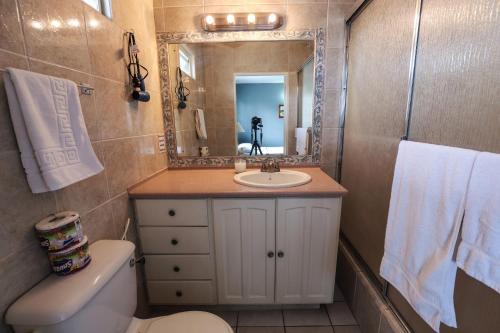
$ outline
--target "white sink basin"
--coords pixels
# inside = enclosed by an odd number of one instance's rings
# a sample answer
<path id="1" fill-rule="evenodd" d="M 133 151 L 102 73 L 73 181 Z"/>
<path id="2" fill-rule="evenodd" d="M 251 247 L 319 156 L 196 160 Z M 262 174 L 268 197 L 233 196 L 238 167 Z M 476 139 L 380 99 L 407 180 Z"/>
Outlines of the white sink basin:
<path id="1" fill-rule="evenodd" d="M 234 182 L 251 187 L 268 188 L 282 188 L 298 186 L 305 184 L 311 181 L 311 176 L 303 172 L 288 170 L 283 170 L 279 172 L 270 173 L 258 171 L 249 171 L 238 174 L 234 176 Z"/>

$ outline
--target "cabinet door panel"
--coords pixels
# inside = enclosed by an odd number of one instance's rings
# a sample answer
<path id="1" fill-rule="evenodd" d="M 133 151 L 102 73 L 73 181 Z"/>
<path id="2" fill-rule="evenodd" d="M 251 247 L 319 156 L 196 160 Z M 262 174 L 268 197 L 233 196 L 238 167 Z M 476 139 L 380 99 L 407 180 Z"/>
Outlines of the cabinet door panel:
<path id="1" fill-rule="evenodd" d="M 288 304 L 311 303 L 327 303 L 332 302 L 338 240 L 340 209 L 340 199 L 278 199 L 277 228 L 277 252 L 283 251 L 284 256 L 277 258 L 276 298 L 278 303 Z"/>
<path id="2" fill-rule="evenodd" d="M 309 238 L 311 241 L 309 247 L 309 258 L 307 258 L 308 266 L 305 271 L 306 277 L 305 296 L 309 298 L 318 298 L 333 295 L 333 283 L 335 278 L 336 258 L 338 239 L 338 231 L 339 223 L 333 220 L 334 216 L 331 208 L 319 207 L 311 207 L 311 221 L 309 227 Z"/>
<path id="3" fill-rule="evenodd" d="M 244 297 L 243 292 L 243 271 L 242 252 L 243 254 L 242 244 L 243 222 L 242 209 L 238 207 L 220 207 L 214 201 L 214 219 L 215 243 L 218 291 L 220 303 L 238 303 L 242 301 Z"/>
<path id="4" fill-rule="evenodd" d="M 290 303 L 295 303 L 291 300 L 300 300 L 302 296 L 302 284 L 305 267 L 303 252 L 305 246 L 306 236 L 306 225 L 307 207 L 303 206 L 296 206 L 278 211 L 277 240 L 277 245 L 276 249 L 277 253 L 284 252 L 284 258 L 277 258 L 277 270 L 279 281 L 277 284 L 277 291 L 278 295 L 285 295 Z M 277 302 L 281 303 L 279 298 Z"/>
<path id="5" fill-rule="evenodd" d="M 274 303 L 274 289 L 275 259 L 268 257 L 268 252 L 274 252 L 275 242 L 275 201 L 270 199 L 262 200 L 242 200 L 238 199 L 224 200 L 213 201 L 214 209 L 214 219 L 215 241 L 219 303 L 224 304 L 261 304 Z"/>

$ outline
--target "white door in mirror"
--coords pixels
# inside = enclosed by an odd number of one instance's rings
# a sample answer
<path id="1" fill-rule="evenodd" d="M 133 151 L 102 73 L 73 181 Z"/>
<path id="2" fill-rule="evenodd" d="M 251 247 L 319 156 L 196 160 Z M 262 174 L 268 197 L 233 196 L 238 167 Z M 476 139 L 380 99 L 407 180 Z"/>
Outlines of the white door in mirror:
<path id="1" fill-rule="evenodd" d="M 298 186 L 305 184 L 311 181 L 311 176 L 304 172 L 288 170 L 283 170 L 279 172 L 270 173 L 258 171 L 250 171 L 241 173 L 234 176 L 234 182 L 251 187 L 268 188 L 282 188 Z"/>

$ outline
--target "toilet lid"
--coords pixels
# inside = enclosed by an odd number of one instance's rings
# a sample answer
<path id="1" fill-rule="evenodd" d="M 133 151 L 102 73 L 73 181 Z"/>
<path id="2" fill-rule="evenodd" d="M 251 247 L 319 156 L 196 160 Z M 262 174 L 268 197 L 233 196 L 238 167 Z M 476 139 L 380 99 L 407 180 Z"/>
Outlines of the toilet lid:
<path id="1" fill-rule="evenodd" d="M 187 312 L 183 312 L 159 318 L 153 321 L 148 328 L 147 333 L 233 333 L 233 331 L 229 325 L 222 319 L 215 315 L 207 312 L 193 311 L 189 311 Z"/>

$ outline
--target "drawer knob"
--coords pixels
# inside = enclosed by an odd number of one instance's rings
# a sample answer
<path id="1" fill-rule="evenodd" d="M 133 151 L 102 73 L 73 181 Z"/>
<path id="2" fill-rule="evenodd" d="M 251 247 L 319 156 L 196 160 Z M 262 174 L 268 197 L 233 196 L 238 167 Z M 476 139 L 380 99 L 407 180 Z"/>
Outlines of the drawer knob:
<path id="1" fill-rule="evenodd" d="M 171 244 L 175 246 L 176 245 L 178 244 L 178 240 L 174 238 L 171 240 Z"/>
<path id="2" fill-rule="evenodd" d="M 284 256 L 284 252 L 283 251 L 279 251 L 277 255 L 278 255 L 279 258 L 283 258 Z"/>
<path id="3" fill-rule="evenodd" d="M 176 296 L 178 297 L 182 297 L 183 295 L 182 291 L 181 290 L 177 290 L 176 292 Z"/>
<path id="4" fill-rule="evenodd" d="M 169 209 L 168 215 L 172 217 L 176 215 L 176 214 L 175 210 L 171 209 L 170 211 Z"/>
<path id="5" fill-rule="evenodd" d="M 174 266 L 173 268 L 174 272 L 179 272 L 180 271 L 180 267 L 178 266 Z"/>
<path id="6" fill-rule="evenodd" d="M 269 258 L 273 258 L 274 256 L 274 252 L 273 251 L 269 251 L 267 254 L 267 255 Z"/>

